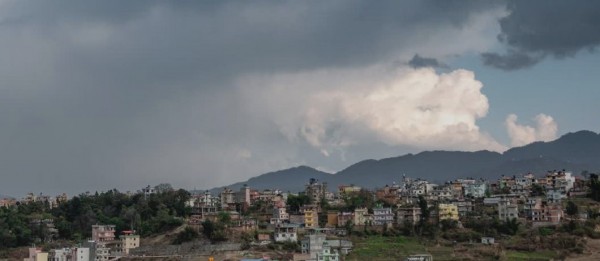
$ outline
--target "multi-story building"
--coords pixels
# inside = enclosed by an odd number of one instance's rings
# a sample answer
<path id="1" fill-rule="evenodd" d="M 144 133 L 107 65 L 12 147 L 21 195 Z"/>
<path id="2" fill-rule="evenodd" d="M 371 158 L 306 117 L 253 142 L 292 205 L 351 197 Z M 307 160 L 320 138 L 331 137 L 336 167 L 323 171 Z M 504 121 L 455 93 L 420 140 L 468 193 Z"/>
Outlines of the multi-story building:
<path id="1" fill-rule="evenodd" d="M 320 183 L 319 184 L 317 179 L 311 178 L 308 183 L 305 187 L 305 193 L 311 200 L 314 204 L 317 204 L 321 202 L 321 200 L 325 199 L 327 190 L 327 184 L 326 182 Z"/>
<path id="2" fill-rule="evenodd" d="M 338 261 L 340 260 L 340 256 L 339 254 L 336 250 L 332 250 L 327 241 L 326 240 L 323 244 L 321 252 L 316 253 L 316 260 L 319 261 Z"/>
<path id="3" fill-rule="evenodd" d="M 390 225 L 394 223 L 394 215 L 390 207 L 383 207 L 380 205 L 374 208 L 373 209 L 373 225 Z"/>
<path id="4" fill-rule="evenodd" d="M 518 218 L 518 207 L 516 204 L 512 204 L 510 200 L 508 199 L 501 199 L 498 203 L 498 214 L 499 220 L 501 220 L 505 221 Z"/>
<path id="5" fill-rule="evenodd" d="M 367 218 L 368 213 L 368 209 L 366 208 L 357 208 L 354 210 L 353 223 L 356 225 L 366 225 L 368 220 L 368 216 Z"/>
<path id="6" fill-rule="evenodd" d="M 337 213 L 337 225 L 340 226 L 344 226 L 350 222 L 351 224 L 353 221 L 354 217 L 354 213 L 350 212 L 340 212 L 342 213 Z"/>
<path id="7" fill-rule="evenodd" d="M 274 236 L 274 238 L 276 242 L 287 242 L 285 241 L 297 242 L 298 238 L 297 237 L 297 227 L 289 224 L 280 224 L 275 227 Z"/>
<path id="8" fill-rule="evenodd" d="M 338 225 L 338 213 L 340 212 L 333 210 L 331 210 L 327 212 L 327 218 L 326 227 L 337 227 Z"/>
<path id="9" fill-rule="evenodd" d="M 120 243 L 120 249 L 118 249 L 122 256 L 123 255 L 129 255 L 129 250 L 132 249 L 138 248 L 140 245 L 140 237 L 139 235 L 135 235 L 133 231 L 124 231 L 122 232 L 123 234 L 119 237 Z"/>
<path id="10" fill-rule="evenodd" d="M 487 187 L 487 183 L 483 182 L 475 182 L 477 183 L 470 184 L 466 184 L 464 188 L 465 193 L 464 191 L 465 196 L 469 196 L 475 198 L 482 198 L 486 196 Z"/>
<path id="11" fill-rule="evenodd" d="M 285 223 L 289 222 L 289 215 L 287 212 L 285 207 L 274 207 L 273 210 L 273 214 L 270 223 L 273 224 L 278 224 Z"/>
<path id="12" fill-rule="evenodd" d="M 318 211 L 317 213 L 316 209 L 306 209 L 304 212 L 304 223 L 306 228 L 317 228 L 319 227 L 318 218 Z"/>
<path id="13" fill-rule="evenodd" d="M 222 210 L 234 210 L 236 201 L 235 200 L 235 194 L 232 190 L 228 188 L 224 188 L 222 192 L 219 195 L 221 206 L 220 206 Z"/>
<path id="14" fill-rule="evenodd" d="M 418 223 L 421 218 L 421 209 L 417 207 L 408 207 L 404 208 L 398 208 L 396 214 L 397 212 L 397 224 L 398 224 L 402 225 L 406 223 L 410 223 L 414 225 Z"/>
<path id="15" fill-rule="evenodd" d="M 105 242 L 114 241 L 115 239 L 115 225 L 92 225 L 92 240 L 98 242 Z"/>
<path id="16" fill-rule="evenodd" d="M 445 204 L 442 203 L 438 204 L 438 217 L 439 221 L 446 220 L 453 220 L 458 221 L 459 219 L 458 209 L 456 205 L 452 204 Z"/>

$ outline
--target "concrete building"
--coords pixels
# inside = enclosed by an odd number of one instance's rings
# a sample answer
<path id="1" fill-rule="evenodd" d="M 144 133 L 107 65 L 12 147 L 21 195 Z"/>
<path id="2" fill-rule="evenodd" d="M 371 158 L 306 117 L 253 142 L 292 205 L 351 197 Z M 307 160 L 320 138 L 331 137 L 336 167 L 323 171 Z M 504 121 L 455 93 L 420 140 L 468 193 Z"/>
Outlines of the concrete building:
<path id="1" fill-rule="evenodd" d="M 115 225 L 92 225 L 92 240 L 98 242 L 105 242 L 114 241 L 115 239 Z"/>
<path id="2" fill-rule="evenodd" d="M 274 208 L 273 209 L 273 213 L 272 217 L 270 221 L 271 224 L 275 224 L 288 223 L 289 221 L 289 215 L 285 207 L 276 207 Z"/>
<path id="3" fill-rule="evenodd" d="M 320 203 L 322 199 L 325 199 L 327 192 L 327 184 L 326 182 L 320 183 L 319 184 L 317 179 L 311 178 L 308 184 L 306 184 L 305 189 L 305 193 L 311 200 L 314 204 L 316 204 Z"/>
<path id="4" fill-rule="evenodd" d="M 297 234 L 297 227 L 292 225 L 286 224 L 280 224 L 275 227 L 274 236 L 274 240 L 277 242 L 285 242 L 287 241 L 296 242 L 298 241 Z"/>
<path id="5" fill-rule="evenodd" d="M 232 190 L 228 188 L 224 188 L 222 192 L 219 195 L 221 207 L 221 210 L 235 210 L 235 202 L 236 204 L 235 198 L 235 194 Z"/>
<path id="6" fill-rule="evenodd" d="M 498 204 L 497 209 L 498 207 L 498 216 L 499 220 L 507 221 L 509 220 L 518 218 L 518 207 L 516 204 L 512 204 L 510 200 L 508 199 L 501 199 Z"/>
<path id="7" fill-rule="evenodd" d="M 327 241 L 323 243 L 322 249 L 321 251 L 316 253 L 316 260 L 319 261 L 338 261 L 340 260 L 340 256 L 337 250 L 332 250 Z"/>
<path id="8" fill-rule="evenodd" d="M 390 207 L 385 208 L 381 206 L 376 206 L 378 207 L 373 208 L 373 225 L 392 225 L 394 222 L 394 214 L 391 209 Z"/>
<path id="9" fill-rule="evenodd" d="M 456 205 L 452 204 L 445 204 L 442 203 L 438 204 L 438 217 L 439 221 L 446 220 L 453 220 L 458 221 L 459 219 L 458 209 Z"/>
<path id="10" fill-rule="evenodd" d="M 478 198 L 482 198 L 486 196 L 487 187 L 487 183 L 483 182 L 475 182 L 477 183 L 470 184 L 466 184 L 464 188 L 465 192 L 464 191 L 465 196 L 469 197 Z"/>
<path id="11" fill-rule="evenodd" d="M 129 255 L 130 248 L 131 249 L 138 248 L 140 245 L 140 237 L 139 235 L 135 235 L 133 231 L 123 231 L 123 236 L 122 234 L 119 238 L 121 242 L 120 252 L 124 255 Z"/>
<path id="12" fill-rule="evenodd" d="M 353 221 L 355 225 L 366 225 L 368 220 L 368 216 L 367 218 L 368 213 L 368 209 L 366 208 L 357 208 L 354 210 L 354 214 Z"/>
<path id="13" fill-rule="evenodd" d="M 304 223 L 306 228 L 317 228 L 319 227 L 318 218 L 318 211 L 317 213 L 316 209 L 306 209 L 304 212 Z"/>
<path id="14" fill-rule="evenodd" d="M 24 261 L 48 261 L 49 257 L 49 253 L 47 252 L 43 252 L 41 248 L 37 248 L 33 247 L 34 248 L 29 248 L 29 254 L 27 258 L 24 258 Z"/>
<path id="15" fill-rule="evenodd" d="M 408 207 L 406 208 L 398 208 L 396 214 L 397 212 L 397 224 L 404 225 L 405 223 L 409 223 L 414 225 L 418 223 L 421 218 L 421 209 L 417 207 Z"/>
<path id="16" fill-rule="evenodd" d="M 337 225 L 340 226 L 344 226 L 350 222 L 351 223 L 353 222 L 354 218 L 354 214 L 351 212 L 339 212 L 341 213 L 337 213 Z"/>

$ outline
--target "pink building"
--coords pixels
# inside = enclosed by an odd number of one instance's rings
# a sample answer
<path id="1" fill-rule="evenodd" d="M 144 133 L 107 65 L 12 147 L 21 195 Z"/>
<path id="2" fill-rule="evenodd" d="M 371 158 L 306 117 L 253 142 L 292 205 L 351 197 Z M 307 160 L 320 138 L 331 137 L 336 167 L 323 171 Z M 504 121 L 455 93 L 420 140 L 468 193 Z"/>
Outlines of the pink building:
<path id="1" fill-rule="evenodd" d="M 92 228 L 92 240 L 96 241 L 97 242 L 103 242 L 114 241 L 115 239 L 115 225 L 93 225 Z"/>

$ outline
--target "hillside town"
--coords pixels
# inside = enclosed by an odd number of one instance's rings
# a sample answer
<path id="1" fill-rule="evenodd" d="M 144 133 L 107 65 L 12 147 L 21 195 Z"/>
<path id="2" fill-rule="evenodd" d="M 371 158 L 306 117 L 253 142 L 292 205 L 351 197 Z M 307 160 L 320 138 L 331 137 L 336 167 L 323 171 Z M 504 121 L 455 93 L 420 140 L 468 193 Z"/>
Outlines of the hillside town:
<path id="1" fill-rule="evenodd" d="M 227 187 L 214 195 L 209 191 L 190 193 L 183 203 L 188 211 L 181 225 L 194 236 L 180 240 L 179 244 L 196 239 L 196 233 L 202 231 L 207 240 L 201 244 L 238 243 L 230 249 L 280 249 L 289 253 L 287 260 L 330 261 L 345 260 L 355 247 L 351 235 L 383 234 L 401 230 L 404 235 L 417 236 L 427 235 L 432 227 L 444 230 L 476 227 L 492 219 L 498 227 L 497 231 L 482 229 L 477 238 L 470 236 L 467 240 L 472 244 L 495 245 L 507 235 L 514 235 L 520 226 L 535 229 L 547 227 L 557 227 L 570 222 L 585 222 L 600 215 L 597 209 L 575 204 L 576 199 L 585 198 L 596 192 L 590 190 L 598 181 L 598 175 L 584 173 L 587 177 L 573 175 L 570 171 L 548 171 L 542 175 L 527 173 L 522 175 L 502 176 L 495 180 L 464 178 L 436 184 L 421 178 L 413 178 L 403 175 L 389 186 L 370 190 L 352 184 L 339 185 L 334 190 L 328 184 L 315 179 L 308 180 L 304 191 L 297 193 L 285 192 L 274 189 L 259 190 L 245 186 L 235 191 Z M 127 257 L 144 256 L 169 256 L 175 253 L 145 246 L 134 226 L 118 231 L 114 223 L 92 224 L 90 238 L 80 240 L 76 244 L 55 249 L 36 247 L 29 248 L 29 255 L 24 260 L 50 260 L 55 261 L 78 260 L 113 260 Z M 20 200 L 7 198 L 0 200 L 0 207 L 7 209 L 42 201 L 48 209 L 53 209 L 70 200 L 65 193 L 54 197 L 30 194 Z M 36 241 L 41 244 L 59 239 L 59 232 L 51 218 L 31 220 L 31 226 L 46 228 L 47 236 Z M 127 193 L 126 197 L 138 197 L 147 199 L 172 188 L 146 186 L 135 193 Z M 426 260 L 431 256 L 427 253 L 413 253 L 421 260 Z M 261 260 L 277 260 L 264 255 Z M 176 256 L 186 256 L 183 252 Z"/>

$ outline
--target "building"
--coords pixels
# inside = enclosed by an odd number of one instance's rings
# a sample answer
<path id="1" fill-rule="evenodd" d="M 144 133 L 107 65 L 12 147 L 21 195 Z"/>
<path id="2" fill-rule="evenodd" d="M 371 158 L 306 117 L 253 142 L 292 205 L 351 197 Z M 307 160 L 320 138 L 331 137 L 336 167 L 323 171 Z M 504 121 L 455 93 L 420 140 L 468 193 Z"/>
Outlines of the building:
<path id="1" fill-rule="evenodd" d="M 421 209 L 416 207 L 407 207 L 405 208 L 398 208 L 396 214 L 397 212 L 397 224 L 403 225 L 407 223 L 413 224 L 414 225 L 418 223 L 421 218 Z"/>
<path id="2" fill-rule="evenodd" d="M 453 220 L 458 221 L 459 219 L 458 209 L 456 205 L 452 204 L 445 204 L 442 203 L 438 204 L 438 217 L 439 221 L 446 220 Z"/>
<path id="3" fill-rule="evenodd" d="M 297 234 L 297 227 L 292 225 L 286 224 L 280 224 L 275 227 L 274 236 L 274 240 L 277 242 L 285 242 L 287 241 L 296 242 L 298 241 Z"/>
<path id="4" fill-rule="evenodd" d="M 340 256 L 338 252 L 339 251 L 334 250 L 333 251 L 326 240 L 323 244 L 322 249 L 321 251 L 316 253 L 316 260 L 319 261 L 338 261 L 340 260 Z"/>
<path id="5" fill-rule="evenodd" d="M 287 212 L 285 207 L 277 207 L 273 208 L 273 213 L 272 217 L 270 221 L 271 224 L 275 224 L 288 223 L 289 221 L 289 215 Z"/>
<path id="6" fill-rule="evenodd" d="M 124 255 L 129 255 L 129 250 L 132 249 L 136 248 L 140 246 L 140 236 L 134 234 L 134 231 L 123 231 L 123 233 L 119 238 L 121 242 L 121 247 L 120 252 Z"/>
<path id="7" fill-rule="evenodd" d="M 228 188 L 224 188 L 222 192 L 219 195 L 221 206 L 220 206 L 222 210 L 235 210 L 235 202 L 236 204 L 235 198 L 235 194 L 232 190 Z"/>
<path id="8" fill-rule="evenodd" d="M 366 225 L 368 220 L 368 216 L 367 218 L 368 213 L 368 209 L 366 208 L 356 208 L 354 211 L 353 221 L 355 225 Z"/>
<path id="9" fill-rule="evenodd" d="M 24 258 L 24 261 L 48 261 L 49 259 L 49 253 L 47 252 L 42 252 L 42 249 L 33 247 L 34 248 L 29 248 L 29 253 L 28 258 Z"/>
<path id="10" fill-rule="evenodd" d="M 390 207 L 385 207 L 385 208 L 380 205 L 374 208 L 373 209 L 373 225 L 392 225 L 394 222 L 394 215 Z"/>
<path id="11" fill-rule="evenodd" d="M 478 198 L 482 198 L 486 196 L 487 186 L 488 185 L 484 182 L 475 182 L 477 183 L 470 184 L 466 184 L 464 188 L 464 192 L 465 196 L 469 197 Z"/>
<path id="12" fill-rule="evenodd" d="M 156 189 L 155 188 L 150 186 L 149 184 L 147 187 L 141 189 L 141 193 L 146 197 L 152 194 L 155 194 L 156 193 Z"/>
<path id="13" fill-rule="evenodd" d="M 337 225 L 340 226 L 344 226 L 348 224 L 353 222 L 354 216 L 355 215 L 351 212 L 340 212 L 342 213 L 337 213 Z"/>
<path id="14" fill-rule="evenodd" d="M 501 199 L 498 204 L 497 206 L 498 210 L 498 216 L 499 220 L 506 221 L 518 218 L 518 207 L 516 204 L 512 204 L 510 200 L 508 199 Z"/>
<path id="15" fill-rule="evenodd" d="M 327 222 L 325 226 L 328 227 L 337 227 L 338 225 L 338 211 L 332 210 L 331 210 L 327 212 Z"/>
<path id="16" fill-rule="evenodd" d="M 115 239 L 115 225 L 92 225 L 92 240 L 98 242 L 103 242 L 114 241 Z"/>
<path id="17" fill-rule="evenodd" d="M 311 200 L 314 204 L 317 204 L 321 202 L 321 200 L 325 199 L 327 190 L 327 184 L 326 182 L 320 183 L 319 184 L 317 179 L 311 178 L 308 183 L 305 187 L 305 193 Z"/>
<path id="18" fill-rule="evenodd" d="M 318 211 L 317 213 L 316 209 L 306 209 L 304 212 L 304 224 L 306 228 L 317 228 L 319 227 L 318 218 Z"/>

